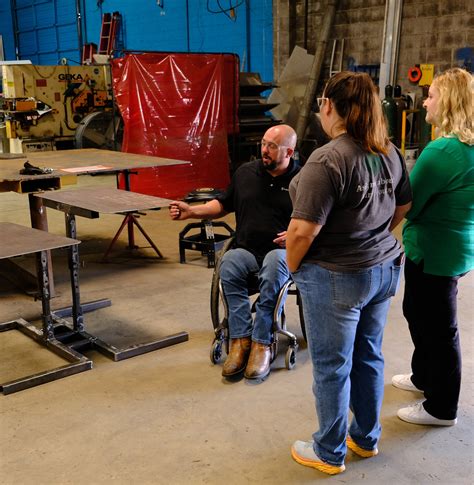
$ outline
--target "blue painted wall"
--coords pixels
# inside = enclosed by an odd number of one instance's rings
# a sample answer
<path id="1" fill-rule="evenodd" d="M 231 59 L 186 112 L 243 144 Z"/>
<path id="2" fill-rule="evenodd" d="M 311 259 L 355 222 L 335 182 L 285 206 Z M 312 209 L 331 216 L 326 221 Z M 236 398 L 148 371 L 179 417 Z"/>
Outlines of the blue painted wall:
<path id="1" fill-rule="evenodd" d="M 21 59 L 30 59 L 33 64 L 50 65 L 58 64 L 61 58 L 66 58 L 76 62 L 80 60 L 77 30 L 75 0 L 15 0 L 17 18 L 19 46 L 19 54 Z"/>
<path id="2" fill-rule="evenodd" d="M 10 60 L 14 60 L 15 56 L 14 41 L 13 26 L 10 1 L 8 0 L 0 0 L 0 34 L 2 35 L 4 48 L 5 59 Z"/>
<path id="3" fill-rule="evenodd" d="M 264 81 L 271 81 L 273 76 L 273 45 L 272 0 L 219 0 L 223 7 L 235 6 L 233 12 L 219 12 L 218 0 L 81 0 L 83 27 L 83 42 L 99 44 L 102 14 L 118 11 L 122 14 L 124 49 L 137 51 L 218 52 L 236 53 L 240 56 L 241 70 L 260 73 Z M 28 59 L 37 64 L 57 64 L 62 57 L 66 57 L 73 63 L 80 60 L 76 22 L 75 0 L 16 0 L 20 46 L 20 59 Z M 4 40 L 6 59 L 15 59 L 12 15 L 9 0 L 0 0 L 0 31 Z"/>
<path id="4" fill-rule="evenodd" d="M 118 11 L 122 14 L 124 47 L 128 50 L 144 51 L 145 50 L 189 52 L 227 52 L 239 54 L 242 70 L 260 72 L 264 81 L 271 81 L 273 76 L 273 41 L 272 0 L 228 0 L 219 2 L 224 8 L 234 4 L 234 13 L 229 12 L 210 13 L 208 9 L 216 12 L 220 10 L 217 0 L 151 0 L 105 0 L 99 7 L 97 0 L 85 0 L 85 25 L 84 42 L 92 42 L 99 44 L 102 13 Z M 246 46 L 250 37 L 250 49 Z M 187 8 L 188 6 L 189 26 L 187 20 Z M 247 22 L 247 7 L 249 21 Z"/>

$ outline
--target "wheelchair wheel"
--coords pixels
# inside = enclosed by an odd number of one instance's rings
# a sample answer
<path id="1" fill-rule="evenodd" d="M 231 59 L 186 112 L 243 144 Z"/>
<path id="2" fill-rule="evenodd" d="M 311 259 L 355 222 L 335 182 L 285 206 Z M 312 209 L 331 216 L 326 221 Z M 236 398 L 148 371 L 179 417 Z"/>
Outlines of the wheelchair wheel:
<path id="1" fill-rule="evenodd" d="M 218 274 L 218 268 L 216 268 L 213 275 L 211 287 L 210 305 L 211 315 L 211 320 L 215 331 L 223 327 L 224 321 L 226 314 L 225 301 L 223 300 L 223 296 L 221 292 L 219 272 Z"/>
<path id="2" fill-rule="evenodd" d="M 210 359 L 213 364 L 217 364 L 220 360 L 222 356 L 222 342 L 217 340 L 215 340 L 212 345 L 210 353 Z"/>
<path id="3" fill-rule="evenodd" d="M 229 238 L 224 244 L 221 250 L 218 254 L 218 258 L 216 264 L 213 274 L 211 286 L 210 304 L 211 318 L 214 330 L 216 330 L 227 326 L 224 320 L 226 313 L 225 302 L 221 293 L 219 270 L 220 268 L 220 261 L 223 255 L 231 246 L 233 242 L 233 238 Z"/>
<path id="4" fill-rule="evenodd" d="M 287 350 L 285 357 L 285 365 L 288 370 L 292 370 L 295 367 L 296 363 L 296 352 L 294 348 L 290 347 Z"/>

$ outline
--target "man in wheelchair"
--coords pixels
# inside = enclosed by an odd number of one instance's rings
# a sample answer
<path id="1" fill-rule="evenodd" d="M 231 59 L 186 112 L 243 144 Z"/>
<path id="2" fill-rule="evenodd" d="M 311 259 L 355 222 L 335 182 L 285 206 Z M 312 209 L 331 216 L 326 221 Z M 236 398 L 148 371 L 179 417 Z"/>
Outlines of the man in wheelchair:
<path id="1" fill-rule="evenodd" d="M 220 279 L 229 311 L 229 322 L 230 350 L 223 367 L 222 375 L 227 378 L 243 372 L 247 379 L 264 379 L 270 372 L 273 313 L 280 290 L 289 278 L 289 273 L 285 259 L 286 233 L 292 211 L 288 187 L 299 168 L 292 158 L 296 144 L 296 133 L 289 125 L 277 125 L 267 130 L 261 141 L 261 159 L 245 163 L 236 170 L 226 191 L 208 203 L 192 206 L 182 201 L 173 201 L 170 205 L 170 217 L 176 221 L 190 218 L 203 219 L 215 219 L 235 211 L 236 229 L 234 248 L 225 253 L 220 263 Z M 257 272 L 260 297 L 256 307 L 255 319 L 252 323 L 251 306 L 248 294 L 248 277 Z"/>

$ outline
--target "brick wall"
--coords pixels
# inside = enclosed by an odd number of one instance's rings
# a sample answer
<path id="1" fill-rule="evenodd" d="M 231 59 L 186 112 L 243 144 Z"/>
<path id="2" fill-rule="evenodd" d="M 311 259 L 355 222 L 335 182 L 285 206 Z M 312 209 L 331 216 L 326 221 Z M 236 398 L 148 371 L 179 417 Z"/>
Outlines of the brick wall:
<path id="1" fill-rule="evenodd" d="M 404 0 L 402 16 L 402 33 L 400 41 L 400 52 L 397 76 L 402 87 L 407 88 L 412 85 L 407 79 L 407 72 L 409 67 L 417 63 L 427 63 L 435 65 L 435 73 L 457 65 L 456 50 L 462 47 L 474 47 L 474 3 L 470 0 L 427 0 L 423 1 L 417 0 Z"/>
<path id="2" fill-rule="evenodd" d="M 435 64 L 435 73 L 458 64 L 455 57 L 456 50 L 462 47 L 474 47 L 474 2 L 470 0 L 404 0 L 403 4 L 397 82 L 402 85 L 403 90 L 415 88 L 407 79 L 408 68 L 415 64 L 426 63 Z M 380 63 L 386 0 L 339 0 L 335 20 L 327 47 L 322 69 L 321 84 L 328 78 L 333 39 L 345 39 L 343 62 L 343 69 L 347 69 L 350 62 L 356 65 Z M 274 75 L 277 80 L 294 45 L 304 47 L 305 30 L 304 13 L 305 0 L 274 0 Z M 321 27 L 328 0 L 308 0 L 308 19 L 306 32 L 308 52 L 314 53 L 314 45 Z"/>

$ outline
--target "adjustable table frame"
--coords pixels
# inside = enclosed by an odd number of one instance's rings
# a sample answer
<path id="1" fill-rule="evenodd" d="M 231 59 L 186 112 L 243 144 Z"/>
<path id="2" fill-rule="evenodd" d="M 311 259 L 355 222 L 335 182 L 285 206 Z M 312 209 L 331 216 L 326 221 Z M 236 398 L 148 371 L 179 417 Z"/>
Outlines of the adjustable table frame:
<path id="1" fill-rule="evenodd" d="M 75 216 L 77 215 L 92 219 L 99 218 L 100 212 L 112 214 L 120 214 L 144 210 L 156 210 L 169 205 L 170 200 L 111 188 L 86 188 L 77 190 L 43 193 L 34 196 L 42 199 L 42 204 L 46 207 L 65 212 L 66 232 L 67 236 L 75 239 L 77 234 Z M 56 335 L 61 335 L 64 330 L 69 342 L 74 342 L 75 348 L 94 348 L 115 361 L 119 361 L 189 340 L 189 334 L 184 331 L 150 342 L 133 345 L 124 349 L 119 349 L 85 332 L 82 322 L 82 313 L 84 309 L 78 308 L 74 309 L 74 300 L 72 311 L 77 311 L 80 317 L 73 334 L 69 334 L 69 328 L 62 325 L 55 327 Z M 88 311 L 112 304 L 108 298 L 91 303 L 91 307 Z M 79 265 L 78 247 L 71 247 L 71 257 L 75 265 Z M 56 318 L 70 315 L 70 309 L 53 312 Z"/>
<path id="2" fill-rule="evenodd" d="M 34 193 L 44 190 L 56 190 L 66 185 L 75 184 L 77 175 L 117 174 L 124 173 L 126 188 L 130 189 L 130 174 L 137 173 L 132 171 L 140 168 L 173 166 L 191 163 L 187 161 L 97 149 L 75 149 L 41 152 L 32 152 L 22 155 L 0 154 L 0 192 L 6 192 L 29 193 L 30 214 L 32 227 L 48 231 L 47 219 L 40 199 L 34 197 Z M 50 167 L 54 169 L 52 173 L 41 175 L 20 175 L 19 172 L 27 158 L 34 165 L 42 167 Z M 130 213 L 125 220 L 128 230 L 130 248 L 135 249 L 133 229 L 134 225 L 139 228 L 148 240 L 146 233 L 139 226 L 134 216 Z M 34 279 L 25 271 L 23 275 L 22 286 L 27 288 L 26 293 L 36 294 L 36 287 Z M 13 271 L 20 271 L 5 259 L 1 263 L 4 269 L 3 273 L 7 275 Z M 54 285 L 51 261 L 49 259 L 50 291 L 54 297 Z M 149 240 L 158 257 L 162 257 L 158 248 Z M 122 228 L 116 234 L 117 239 Z M 111 243 L 108 252 L 113 247 Z M 12 284 L 18 284 L 18 279 Z"/>
<path id="3" fill-rule="evenodd" d="M 43 231 L 9 223 L 0 223 L 0 232 L 2 236 L 0 244 L 0 259 L 35 253 L 37 257 L 37 274 L 42 304 L 42 331 L 22 318 L 8 322 L 0 323 L 0 332 L 11 330 L 18 330 L 69 362 L 69 364 L 53 369 L 26 376 L 0 384 L 0 393 L 9 394 L 91 369 L 93 364 L 91 360 L 76 351 L 73 345 L 69 345 L 56 336 L 54 320 L 60 319 L 51 312 L 48 267 L 48 250 L 67 247 L 73 303 L 72 307 L 73 327 L 66 321 L 61 322 L 73 333 L 74 329 L 83 328 L 83 322 L 80 299 L 78 276 L 78 251 L 77 247 L 80 241 L 51 234 Z"/>

